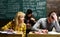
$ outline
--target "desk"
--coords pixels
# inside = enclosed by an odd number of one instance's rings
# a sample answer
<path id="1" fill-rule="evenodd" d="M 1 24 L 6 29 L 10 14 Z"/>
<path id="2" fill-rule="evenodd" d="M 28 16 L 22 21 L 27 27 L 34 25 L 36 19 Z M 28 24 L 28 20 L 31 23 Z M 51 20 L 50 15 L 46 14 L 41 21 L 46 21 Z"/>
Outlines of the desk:
<path id="1" fill-rule="evenodd" d="M 22 35 L 20 34 L 0 34 L 0 37 L 22 37 Z"/>
<path id="2" fill-rule="evenodd" d="M 60 34 L 28 34 L 27 37 L 60 37 Z"/>
<path id="3" fill-rule="evenodd" d="M 26 36 L 29 37 L 60 37 L 60 33 L 52 31 L 50 32 L 47 33 L 49 34 L 38 34 L 32 33 L 31 35 L 31 33 Z"/>

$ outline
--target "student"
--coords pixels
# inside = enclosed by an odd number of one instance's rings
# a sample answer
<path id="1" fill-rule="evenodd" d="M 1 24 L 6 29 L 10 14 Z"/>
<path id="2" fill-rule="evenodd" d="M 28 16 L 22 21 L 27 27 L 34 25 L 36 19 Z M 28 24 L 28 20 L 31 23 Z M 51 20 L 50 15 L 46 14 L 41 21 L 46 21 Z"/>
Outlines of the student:
<path id="1" fill-rule="evenodd" d="M 31 8 L 30 10 L 29 8 L 26 13 L 25 20 L 25 22 L 27 26 L 27 31 L 25 32 L 29 33 L 30 32 L 33 25 L 34 25 L 36 21 L 33 17 Z"/>
<path id="2" fill-rule="evenodd" d="M 50 31 L 52 31 L 53 27 L 55 27 L 56 32 L 60 32 L 60 27 L 58 22 L 57 15 L 55 12 L 56 11 L 52 11 L 49 13 L 47 18 L 43 18 L 39 19 L 33 27 L 33 30 L 39 31 L 43 33 L 47 32 Z M 48 31 L 47 31 L 47 30 L 48 30 Z"/>
<path id="3" fill-rule="evenodd" d="M 26 33 L 26 23 L 25 25 L 24 20 L 25 14 L 22 12 L 18 12 L 16 15 L 14 20 L 9 22 L 8 24 L 3 27 L 2 26 L 2 30 L 7 31 L 17 31 L 17 34 L 21 34 L 22 32 L 23 36 L 21 37 L 24 37 Z"/>

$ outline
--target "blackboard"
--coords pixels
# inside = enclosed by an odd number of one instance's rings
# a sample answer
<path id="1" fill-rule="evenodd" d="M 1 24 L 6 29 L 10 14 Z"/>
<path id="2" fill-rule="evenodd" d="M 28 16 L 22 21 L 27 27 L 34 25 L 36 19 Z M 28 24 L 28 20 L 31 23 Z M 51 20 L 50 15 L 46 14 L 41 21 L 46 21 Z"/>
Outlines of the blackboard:
<path id="1" fill-rule="evenodd" d="M 0 19 L 13 19 L 15 15 L 18 11 L 23 11 L 23 1 L 21 0 L 0 0 Z"/>
<path id="2" fill-rule="evenodd" d="M 46 0 L 0 0 L 0 19 L 13 19 L 16 13 L 16 12 L 21 11 L 26 12 L 28 10 L 26 9 L 31 9 L 33 11 L 33 15 L 34 15 L 36 19 L 38 19 L 42 17 L 46 17 Z"/>

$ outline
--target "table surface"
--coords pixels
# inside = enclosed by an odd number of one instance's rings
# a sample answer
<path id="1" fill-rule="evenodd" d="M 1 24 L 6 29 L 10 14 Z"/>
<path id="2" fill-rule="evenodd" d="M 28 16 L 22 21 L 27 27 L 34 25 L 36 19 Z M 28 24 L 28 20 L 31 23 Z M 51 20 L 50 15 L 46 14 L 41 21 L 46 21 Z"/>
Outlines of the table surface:
<path id="1" fill-rule="evenodd" d="M 48 32 L 48 34 L 30 34 L 32 33 L 28 34 L 27 33 L 27 37 L 60 37 L 60 33 L 56 32 Z M 0 33 L 0 37 L 22 37 L 22 34 L 6 34 L 6 32 L 4 33 Z"/>
<path id="2" fill-rule="evenodd" d="M 27 34 L 27 37 L 60 37 L 60 33 L 56 32 L 48 32 L 48 34 L 39 34 L 31 33 Z"/>
<path id="3" fill-rule="evenodd" d="M 22 35 L 20 34 L 0 34 L 0 37 L 22 37 Z"/>
<path id="4" fill-rule="evenodd" d="M 0 37 L 22 37 L 22 34 L 16 34 L 12 33 L 8 32 L 10 33 L 4 31 L 0 31 Z M 7 35 L 7 33 L 8 33 L 8 34 Z"/>
<path id="5" fill-rule="evenodd" d="M 28 34 L 27 37 L 60 37 L 60 34 L 56 35 L 58 34 Z"/>

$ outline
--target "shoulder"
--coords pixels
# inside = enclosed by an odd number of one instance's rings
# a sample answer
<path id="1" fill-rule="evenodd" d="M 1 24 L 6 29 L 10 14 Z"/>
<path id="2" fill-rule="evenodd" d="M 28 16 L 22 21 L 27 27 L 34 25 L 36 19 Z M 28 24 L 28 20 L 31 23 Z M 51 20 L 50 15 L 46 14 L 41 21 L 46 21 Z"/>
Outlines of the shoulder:
<path id="1" fill-rule="evenodd" d="M 48 19 L 46 18 L 41 18 L 38 20 L 42 21 Z"/>
<path id="2" fill-rule="evenodd" d="M 10 21 L 6 24 L 11 24 L 13 22 L 11 21 Z"/>
<path id="3" fill-rule="evenodd" d="M 11 21 L 6 24 L 8 25 L 14 25 L 14 21 Z"/>
<path id="4" fill-rule="evenodd" d="M 41 18 L 37 21 L 41 23 L 42 22 L 46 21 L 47 18 Z"/>
<path id="5" fill-rule="evenodd" d="M 27 26 L 26 25 L 24 22 L 22 25 L 23 28 Z"/>
<path id="6" fill-rule="evenodd" d="M 23 25 L 26 25 L 24 22 Z"/>

